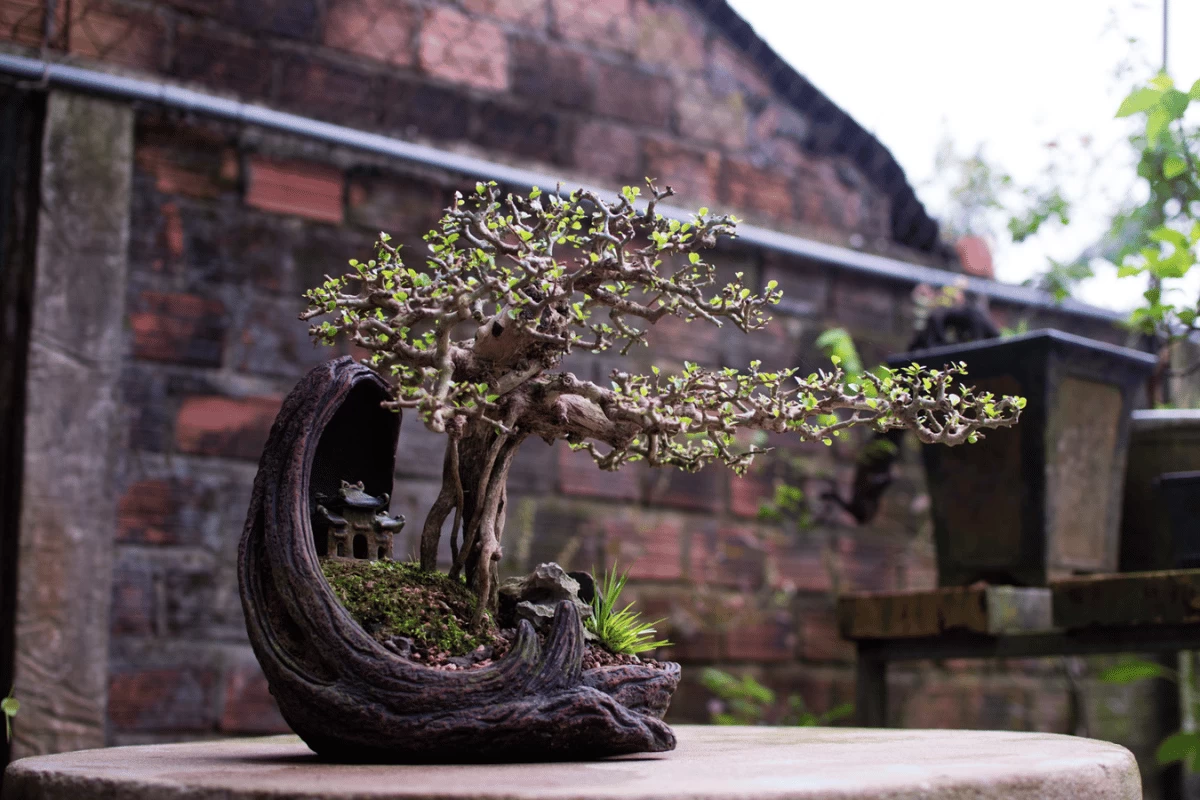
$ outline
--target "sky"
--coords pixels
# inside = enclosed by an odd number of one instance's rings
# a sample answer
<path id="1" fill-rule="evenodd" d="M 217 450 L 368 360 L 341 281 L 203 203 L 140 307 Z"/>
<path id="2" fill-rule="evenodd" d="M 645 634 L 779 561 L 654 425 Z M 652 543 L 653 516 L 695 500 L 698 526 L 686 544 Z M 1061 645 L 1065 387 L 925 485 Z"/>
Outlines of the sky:
<path id="1" fill-rule="evenodd" d="M 1049 258 L 1071 260 L 1104 231 L 1107 211 L 1139 190 L 1128 147 L 1122 146 L 1131 122 L 1113 117 L 1122 98 L 1162 64 L 1162 0 L 903 0 L 729 0 L 731 4 L 781 56 L 890 149 L 930 212 L 938 217 L 946 200 L 934 166 L 938 145 L 948 137 L 964 155 L 981 145 L 987 160 L 1011 174 L 1018 184 L 1033 184 L 1054 163 L 1079 202 L 1069 226 L 1052 229 L 1019 246 L 1002 240 L 993 242 L 998 280 L 1018 283 L 1045 268 Z M 1168 69 L 1185 91 L 1200 75 L 1200 50 L 1188 32 L 1200 31 L 1200 0 L 1169 0 Z M 1108 270 L 1079 289 L 1080 300 L 1123 310 L 1138 305 L 1140 287 Z"/>

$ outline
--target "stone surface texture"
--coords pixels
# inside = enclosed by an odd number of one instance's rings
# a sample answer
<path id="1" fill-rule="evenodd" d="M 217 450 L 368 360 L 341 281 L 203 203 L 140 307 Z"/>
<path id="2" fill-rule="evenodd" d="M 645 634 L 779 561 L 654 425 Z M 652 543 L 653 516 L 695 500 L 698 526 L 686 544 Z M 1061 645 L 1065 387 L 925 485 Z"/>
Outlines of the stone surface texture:
<path id="1" fill-rule="evenodd" d="M 195 800 L 280 797 L 444 799 L 449 800 L 606 800 L 613 798 L 648 800 L 741 800 L 752 797 L 779 800 L 1109 800 L 1139 800 L 1142 796 L 1137 766 L 1130 752 L 1121 747 L 1093 740 L 1049 734 L 978 732 L 851 730 L 812 728 L 678 728 L 679 747 L 671 753 L 580 763 L 441 766 L 357 766 L 321 764 L 294 736 L 90 751 L 29 759 L 11 766 L 5 776 L 4 800 L 81 800 L 117 796 Z"/>
<path id="2" fill-rule="evenodd" d="M 110 579 L 115 534 L 120 455 L 125 435 L 119 380 L 122 363 L 134 117 L 129 107 L 78 95 L 51 93 L 46 111 L 36 269 L 26 393 L 27 415 L 25 427 L 15 639 L 15 694 L 21 701 L 21 725 L 16 729 L 12 756 L 94 747 L 105 743 Z"/>

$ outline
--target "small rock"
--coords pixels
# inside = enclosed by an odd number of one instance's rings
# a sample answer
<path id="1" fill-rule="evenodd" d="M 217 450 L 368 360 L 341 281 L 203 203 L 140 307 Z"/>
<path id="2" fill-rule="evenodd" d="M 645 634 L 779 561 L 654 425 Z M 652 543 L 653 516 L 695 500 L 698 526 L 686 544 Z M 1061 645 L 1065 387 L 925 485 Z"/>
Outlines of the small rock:
<path id="1" fill-rule="evenodd" d="M 548 632 L 558 603 L 565 600 L 574 604 L 582 620 L 592 615 L 591 605 L 580 598 L 580 583 L 565 572 L 557 563 L 544 563 L 527 576 L 507 580 L 499 587 L 499 621 L 503 627 L 513 627 L 522 619 L 528 619 L 539 632 Z"/>

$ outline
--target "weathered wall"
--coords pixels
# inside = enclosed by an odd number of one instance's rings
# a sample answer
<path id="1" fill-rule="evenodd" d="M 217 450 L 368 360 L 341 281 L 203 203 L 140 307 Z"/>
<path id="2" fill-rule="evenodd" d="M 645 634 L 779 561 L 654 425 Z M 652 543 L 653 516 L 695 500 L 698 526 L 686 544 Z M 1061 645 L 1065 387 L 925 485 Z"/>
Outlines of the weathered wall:
<path id="1" fill-rule="evenodd" d="M 117 513 L 95 512 L 100 540 L 114 542 L 106 741 L 120 743 L 278 730 L 280 723 L 245 638 L 235 579 L 236 548 L 258 453 L 281 398 L 307 367 L 336 354 L 312 348 L 299 321 L 300 291 L 366 249 L 381 228 L 418 253 L 420 238 L 459 183 L 456 178 L 272 134 L 143 110 L 136 121 L 128 212 L 131 230 L 121 348 L 121 418 L 128 445 L 118 470 Z M 801 111 L 780 100 L 763 74 L 688 4 L 634 0 L 478 0 L 410 3 L 401 0 L 83 1 L 48 30 L 39 0 L 0 0 L 0 34 L 22 46 L 41 42 L 77 56 L 177 78 L 305 114 L 614 186 L 650 174 L 679 188 L 682 203 L 735 210 L 784 230 L 935 262 L 894 239 L 897 187 L 819 137 L 830 110 Z M 690 667 L 672 714 L 677 720 L 704 720 L 708 698 L 694 682 L 701 664 L 737 665 L 821 711 L 851 695 L 853 651 L 836 634 L 831 601 L 837 591 L 929 586 L 936 580 L 922 479 L 912 450 L 877 522 L 860 530 L 829 502 L 818 502 L 816 524 L 803 531 L 757 522 L 757 510 L 779 470 L 770 462 L 740 481 L 718 468 L 695 475 L 636 469 L 600 474 L 586 457 L 528 442 L 514 471 L 505 568 L 515 571 L 552 558 L 585 570 L 615 559 L 632 569 L 632 591 L 677 644 L 669 653 Z M 745 271 L 750 285 L 777 279 L 789 303 L 770 331 L 746 338 L 731 330 L 663 323 L 638 361 L 648 363 L 819 365 L 812 341 L 831 324 L 850 328 L 869 363 L 905 347 L 913 326 L 912 286 L 733 246 L 717 255 L 723 269 Z M 971 666 L 951 663 L 897 673 L 891 718 L 895 724 L 1065 730 L 1070 724 L 1065 679 L 1047 664 Z M 409 418 L 404 424 L 394 504 L 411 519 L 406 551 L 434 494 L 442 444 Z M 848 493 L 853 445 L 797 449 L 813 498 L 833 487 Z M 600 357 L 573 359 L 570 369 L 600 380 L 617 362 Z M 1113 339 L 1115 333 L 1065 318 L 1033 320 Z M 1006 322 L 1016 323 L 1020 309 L 995 309 Z"/>
<path id="2" fill-rule="evenodd" d="M 124 349 L 125 287 L 133 142 L 133 113 L 129 107 L 79 96 L 54 93 L 48 100 L 45 122 L 35 277 L 25 396 L 27 406 L 24 433 L 15 642 L 15 691 L 22 702 L 21 721 L 13 746 L 13 756 L 100 746 L 105 742 L 107 666 L 102 657 L 108 640 L 111 556 L 114 540 L 118 464 L 125 432 L 119 383 Z"/>

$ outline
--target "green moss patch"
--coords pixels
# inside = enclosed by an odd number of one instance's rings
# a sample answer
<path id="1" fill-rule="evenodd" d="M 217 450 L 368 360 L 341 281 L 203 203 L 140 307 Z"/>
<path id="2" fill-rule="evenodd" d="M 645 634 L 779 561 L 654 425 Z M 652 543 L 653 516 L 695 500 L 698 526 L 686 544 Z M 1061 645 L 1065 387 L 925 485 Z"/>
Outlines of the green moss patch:
<path id="1" fill-rule="evenodd" d="M 424 572 L 417 564 L 389 561 L 322 559 L 323 573 L 338 599 L 363 629 L 380 642 L 389 642 L 394 636 L 412 639 L 415 648 L 432 653 L 463 656 L 481 646 L 496 643 L 498 632 L 490 616 L 486 614 L 479 633 L 469 632 L 469 624 L 477 600 L 463 583 L 439 572 Z"/>

